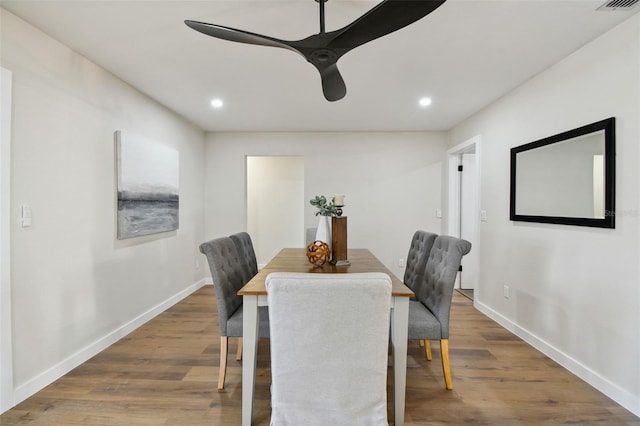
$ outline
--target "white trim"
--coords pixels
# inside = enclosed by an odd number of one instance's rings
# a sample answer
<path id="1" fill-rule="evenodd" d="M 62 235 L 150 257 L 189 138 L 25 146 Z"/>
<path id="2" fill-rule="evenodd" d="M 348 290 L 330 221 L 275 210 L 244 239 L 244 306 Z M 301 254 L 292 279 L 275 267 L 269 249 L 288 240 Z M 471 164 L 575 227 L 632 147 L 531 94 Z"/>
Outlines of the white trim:
<path id="1" fill-rule="evenodd" d="M 473 304 L 477 309 L 502 326 L 556 362 L 563 367 L 637 416 L 640 417 L 640 398 L 637 396 L 613 383 L 609 380 L 550 344 L 518 325 L 491 308 L 481 302 L 476 300 Z"/>
<path id="2" fill-rule="evenodd" d="M 105 349 L 180 301 L 193 293 L 205 285 L 205 279 L 202 279 L 157 305 L 115 330 L 111 332 L 42 373 L 24 384 L 17 387 L 14 392 L 15 405 L 26 399 L 61 377 L 73 369 Z"/>
<path id="3" fill-rule="evenodd" d="M 457 170 L 458 166 L 462 164 L 460 156 L 465 153 L 475 153 L 475 203 L 474 210 L 476 214 L 473 236 L 473 251 L 479 254 L 474 257 L 474 268 L 479 278 L 480 275 L 480 255 L 481 251 L 480 236 L 480 220 L 481 192 L 481 135 L 476 135 L 468 140 L 457 145 L 447 150 L 448 186 L 447 234 L 453 236 L 460 237 L 460 206 L 461 198 L 460 175 Z M 480 295 L 480 281 L 478 280 L 475 286 L 476 293 Z M 455 286 L 460 288 L 460 280 L 458 276 Z"/>
<path id="4" fill-rule="evenodd" d="M 447 234 L 453 236 L 460 236 L 460 205 L 461 201 L 460 182 L 460 175 L 457 169 L 461 164 L 460 155 L 448 154 L 448 207 Z"/>
<path id="5" fill-rule="evenodd" d="M 460 231 L 459 226 L 460 186 L 460 178 L 457 171 L 457 166 L 461 164 L 459 156 L 464 153 L 476 153 L 476 180 L 477 184 L 476 191 L 476 207 L 480 206 L 480 189 L 481 139 L 480 134 L 468 140 L 457 145 L 447 150 L 448 166 L 448 192 L 449 196 L 448 209 L 448 222 L 447 231 L 448 235 L 459 235 Z M 475 209 L 479 214 L 479 207 Z M 450 197 L 453 193 L 454 197 Z"/>
<path id="6" fill-rule="evenodd" d="M 1 130 L 0 141 L 0 288 L 0 414 L 14 406 L 12 341 L 11 277 L 10 266 L 11 247 L 10 242 L 10 229 L 11 221 L 10 198 L 11 188 L 10 184 L 11 126 L 12 92 L 12 72 L 4 68 L 0 68 L 1 75 L 0 100 L 0 126 Z"/>

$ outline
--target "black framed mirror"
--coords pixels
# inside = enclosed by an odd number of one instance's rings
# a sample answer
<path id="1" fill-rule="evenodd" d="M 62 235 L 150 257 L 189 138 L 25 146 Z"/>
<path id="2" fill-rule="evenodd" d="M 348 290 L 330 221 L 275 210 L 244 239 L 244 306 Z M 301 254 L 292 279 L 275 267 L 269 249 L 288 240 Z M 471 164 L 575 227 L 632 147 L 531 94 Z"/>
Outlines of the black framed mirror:
<path id="1" fill-rule="evenodd" d="M 517 221 L 548 223 L 607 228 L 615 228 L 615 117 L 607 119 L 516 147 L 511 149 L 510 206 L 510 220 Z"/>

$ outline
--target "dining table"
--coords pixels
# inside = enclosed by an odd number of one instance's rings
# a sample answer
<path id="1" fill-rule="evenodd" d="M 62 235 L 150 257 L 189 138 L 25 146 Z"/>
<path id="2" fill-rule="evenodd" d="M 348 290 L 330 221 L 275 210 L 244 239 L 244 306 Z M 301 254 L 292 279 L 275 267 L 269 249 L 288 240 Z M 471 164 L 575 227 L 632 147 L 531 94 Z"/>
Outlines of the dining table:
<path id="1" fill-rule="evenodd" d="M 243 297 L 243 337 L 242 390 L 242 426 L 250 426 L 252 421 L 258 342 L 258 306 L 268 306 L 265 282 L 267 276 L 273 272 L 340 273 L 382 272 L 388 274 L 392 281 L 392 294 L 390 318 L 393 377 L 393 390 L 394 422 L 395 426 L 402 426 L 404 422 L 406 383 L 407 348 L 409 301 L 415 294 L 386 268 L 384 264 L 367 249 L 348 249 L 349 265 L 327 263 L 319 267 L 309 262 L 305 248 L 284 248 L 270 261 L 245 285 L 237 293 Z"/>

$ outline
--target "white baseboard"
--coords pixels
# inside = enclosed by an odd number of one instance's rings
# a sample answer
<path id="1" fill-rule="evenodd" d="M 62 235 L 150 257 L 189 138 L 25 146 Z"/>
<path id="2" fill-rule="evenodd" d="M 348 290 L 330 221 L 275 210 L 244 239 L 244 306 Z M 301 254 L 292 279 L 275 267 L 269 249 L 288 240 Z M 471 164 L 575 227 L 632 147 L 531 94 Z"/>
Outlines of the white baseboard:
<path id="1" fill-rule="evenodd" d="M 510 320 L 486 305 L 476 300 L 473 305 L 483 313 L 565 368 L 637 416 L 640 417 L 640 397 L 634 395 L 595 372 L 588 367 L 526 330 L 522 328 Z"/>
<path id="2" fill-rule="evenodd" d="M 118 328 L 99 339 L 25 383 L 15 388 L 13 398 L 14 406 L 25 400 L 64 375 L 133 331 L 202 287 L 206 284 L 206 279 L 202 279 L 174 295 Z"/>

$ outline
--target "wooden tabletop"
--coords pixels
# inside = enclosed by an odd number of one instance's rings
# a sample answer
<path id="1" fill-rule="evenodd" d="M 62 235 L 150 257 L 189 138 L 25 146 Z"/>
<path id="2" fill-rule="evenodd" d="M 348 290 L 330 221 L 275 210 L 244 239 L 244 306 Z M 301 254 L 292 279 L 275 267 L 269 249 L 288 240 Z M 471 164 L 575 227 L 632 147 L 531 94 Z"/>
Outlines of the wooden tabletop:
<path id="1" fill-rule="evenodd" d="M 307 260 L 305 248 L 284 248 L 237 293 L 242 296 L 249 295 L 266 295 L 265 280 L 268 274 L 272 272 L 293 272 L 316 273 L 347 273 L 380 272 L 388 274 L 392 281 L 392 295 L 398 297 L 413 297 L 414 293 L 396 277 L 367 249 L 348 249 L 348 258 L 352 265 L 344 266 L 336 266 L 328 263 L 320 267 L 316 267 Z"/>

